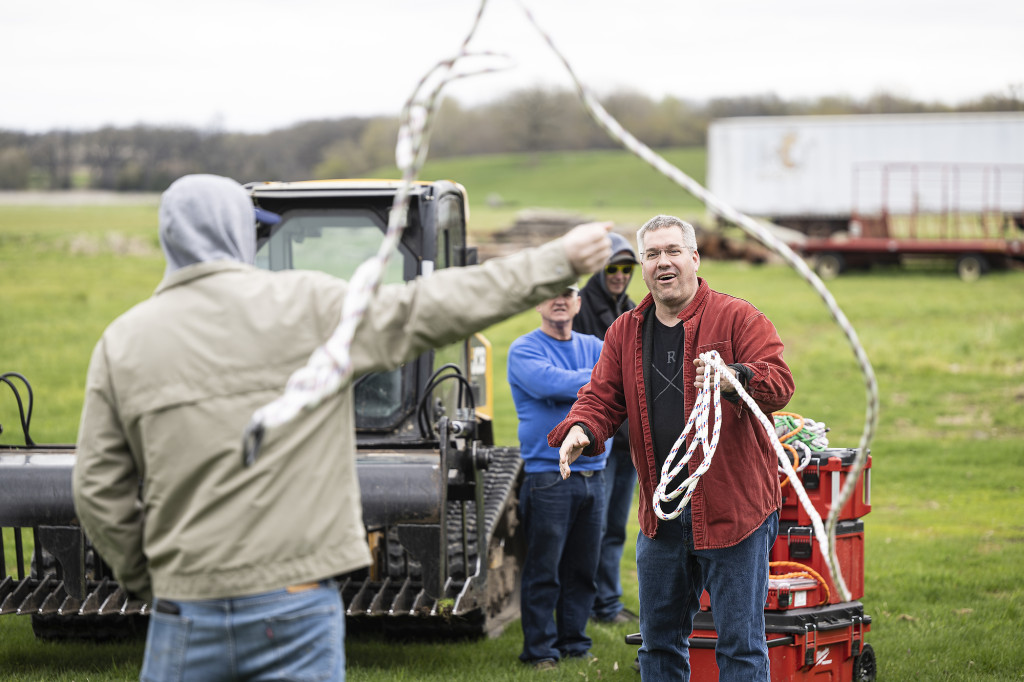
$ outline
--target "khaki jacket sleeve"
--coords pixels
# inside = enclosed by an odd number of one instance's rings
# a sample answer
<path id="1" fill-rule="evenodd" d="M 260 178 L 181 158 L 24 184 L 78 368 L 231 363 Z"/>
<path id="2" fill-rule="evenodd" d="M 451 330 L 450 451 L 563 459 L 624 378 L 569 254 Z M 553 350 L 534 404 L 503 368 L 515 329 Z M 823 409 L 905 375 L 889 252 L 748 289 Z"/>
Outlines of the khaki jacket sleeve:
<path id="1" fill-rule="evenodd" d="M 88 371 L 84 403 L 77 444 L 76 460 L 73 473 L 73 496 L 77 515 L 87 535 L 106 563 L 111 566 L 117 580 L 133 595 L 148 601 L 153 597 L 143 549 L 143 510 L 139 495 L 139 486 L 142 473 L 132 453 L 116 408 L 116 397 L 111 386 L 104 342 L 102 338 L 94 350 Z"/>
<path id="2" fill-rule="evenodd" d="M 445 269 L 403 285 L 392 285 L 380 288 L 357 329 L 351 352 L 356 375 L 389 369 L 415 357 L 425 350 L 457 341 L 557 295 L 577 279 L 560 239 L 536 248 L 526 249 L 510 256 L 492 259 L 478 266 Z"/>

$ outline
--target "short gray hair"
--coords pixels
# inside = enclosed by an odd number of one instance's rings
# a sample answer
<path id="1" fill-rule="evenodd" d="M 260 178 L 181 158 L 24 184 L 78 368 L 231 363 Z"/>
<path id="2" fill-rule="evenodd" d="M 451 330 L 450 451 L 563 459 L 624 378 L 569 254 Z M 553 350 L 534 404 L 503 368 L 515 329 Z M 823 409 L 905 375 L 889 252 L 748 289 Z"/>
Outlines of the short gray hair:
<path id="1" fill-rule="evenodd" d="M 648 232 L 668 227 L 679 227 L 682 232 L 684 246 L 692 252 L 697 252 L 697 245 L 694 227 L 689 223 L 674 216 L 662 214 L 655 216 L 649 220 L 638 230 L 637 235 L 638 252 L 642 260 L 644 256 L 644 235 Z"/>

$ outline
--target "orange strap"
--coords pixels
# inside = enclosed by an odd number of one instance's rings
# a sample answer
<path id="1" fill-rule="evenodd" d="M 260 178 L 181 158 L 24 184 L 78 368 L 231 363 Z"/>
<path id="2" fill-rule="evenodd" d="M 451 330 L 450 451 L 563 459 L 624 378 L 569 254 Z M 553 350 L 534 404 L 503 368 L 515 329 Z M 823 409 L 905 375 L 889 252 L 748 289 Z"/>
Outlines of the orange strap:
<path id="1" fill-rule="evenodd" d="M 818 605 L 826 604 L 829 600 L 830 596 L 830 591 L 827 583 L 822 576 L 808 566 L 795 562 L 779 561 L 769 562 L 769 570 L 783 568 L 795 569 L 794 572 L 776 575 L 770 573 L 769 579 L 782 579 L 798 577 L 806 577 L 817 581 L 823 590 L 823 596 Z"/>
<path id="2" fill-rule="evenodd" d="M 780 412 L 773 412 L 771 416 L 788 416 L 798 420 L 799 424 L 795 429 L 778 438 L 780 441 L 784 441 L 800 432 L 803 428 L 805 423 L 803 416 L 795 413 L 779 411 Z"/>

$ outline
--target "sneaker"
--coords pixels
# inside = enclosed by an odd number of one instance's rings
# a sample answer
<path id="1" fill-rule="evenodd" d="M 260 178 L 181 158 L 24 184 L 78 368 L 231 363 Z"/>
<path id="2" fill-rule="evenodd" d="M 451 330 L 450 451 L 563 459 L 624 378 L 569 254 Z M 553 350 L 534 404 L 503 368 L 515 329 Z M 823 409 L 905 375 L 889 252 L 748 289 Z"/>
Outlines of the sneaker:
<path id="1" fill-rule="evenodd" d="M 550 658 L 542 659 L 532 662 L 531 665 L 534 670 L 541 671 L 554 670 L 558 668 L 558 661 Z"/>

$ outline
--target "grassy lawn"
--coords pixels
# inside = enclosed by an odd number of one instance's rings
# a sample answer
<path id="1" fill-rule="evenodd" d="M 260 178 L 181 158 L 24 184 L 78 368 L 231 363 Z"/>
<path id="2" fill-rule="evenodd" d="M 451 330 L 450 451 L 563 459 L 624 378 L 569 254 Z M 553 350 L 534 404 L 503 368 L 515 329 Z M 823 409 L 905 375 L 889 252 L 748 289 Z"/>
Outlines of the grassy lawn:
<path id="1" fill-rule="evenodd" d="M 876 649 L 880 680 L 1007 680 L 1024 678 L 1024 652 L 1017 629 L 1024 620 L 1024 527 L 1021 489 L 1024 484 L 1024 282 L 1023 272 L 995 272 L 970 285 L 958 281 L 950 265 L 853 273 L 828 284 L 857 330 L 878 375 L 882 404 L 872 470 L 872 511 L 865 519 L 865 610 L 874 619 L 867 640 Z M 0 207 L 0 371 L 20 371 L 32 381 L 36 399 L 32 435 L 38 443 L 74 441 L 84 376 L 92 345 L 110 319 L 151 293 L 164 270 L 156 239 L 154 207 Z M 797 393 L 789 409 L 830 425 L 833 446 L 855 447 L 864 419 L 865 398 L 861 378 L 844 339 L 811 289 L 787 268 L 704 261 L 700 270 L 714 288 L 748 299 L 770 315 L 787 346 L 786 357 L 796 376 Z M 435 645 L 353 637 L 347 643 L 349 680 L 529 680 L 536 674 L 517 663 L 522 634 L 517 622 L 496 639 Z M 33 639 L 28 618 L 0 617 L 0 680 L 137 680 L 142 644 L 91 646 L 42 643 Z M 700 211 L 675 197 L 676 207 L 662 204 L 662 194 L 625 199 L 637 193 L 632 171 L 622 171 L 623 195 L 604 178 L 608 209 L 576 186 L 565 192 L 565 201 L 500 179 L 465 183 L 481 204 L 472 206 L 474 223 L 504 228 L 511 208 L 491 209 L 482 201 L 491 186 L 509 185 L 504 201 L 562 206 L 623 220 L 642 220 L 648 213 Z M 636 627 L 626 625 L 593 627 L 595 662 L 568 662 L 545 678 L 566 680 L 639 679 L 630 667 L 635 651 L 622 638 Z M 508 343 L 537 325 L 537 314 L 530 310 L 486 331 L 494 347 L 498 442 L 514 444 L 516 423 L 504 373 Z M 0 443 L 20 443 L 16 405 L 0 385 Z M 627 607 L 637 608 L 635 575 L 627 548 L 623 569 Z M 448 175 L 439 161 L 425 177 Z M 630 291 L 639 300 L 644 286 L 637 280 Z M 453 167 L 451 177 L 472 177 Z"/>

